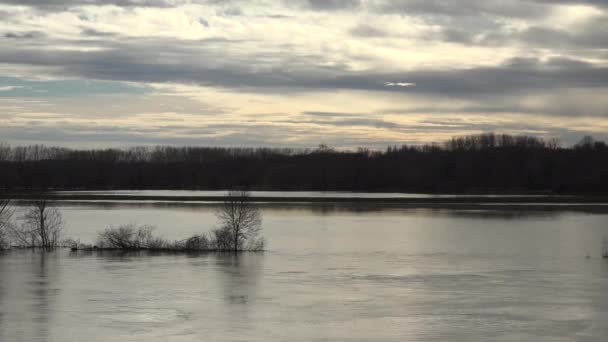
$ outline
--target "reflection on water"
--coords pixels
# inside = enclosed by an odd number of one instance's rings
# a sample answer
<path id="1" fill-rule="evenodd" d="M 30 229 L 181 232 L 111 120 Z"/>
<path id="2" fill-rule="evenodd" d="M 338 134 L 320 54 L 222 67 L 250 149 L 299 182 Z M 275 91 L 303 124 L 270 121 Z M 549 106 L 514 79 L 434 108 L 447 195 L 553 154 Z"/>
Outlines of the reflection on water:
<path id="1" fill-rule="evenodd" d="M 517 211 L 470 209 L 464 210 L 389 208 L 378 210 L 331 206 L 320 211 L 311 206 L 265 206 L 264 211 L 264 233 L 269 241 L 269 251 L 256 254 L 198 254 L 59 251 L 48 253 L 16 249 L 0 253 L 0 341 L 89 341 L 351 341 L 605 341 L 608 336 L 608 260 L 599 258 L 601 237 L 608 234 L 606 214 L 565 211 Z M 126 205 L 112 206 L 89 204 L 61 206 L 68 234 L 94 240 L 96 231 L 108 225 L 128 222 L 155 223 L 161 235 L 173 239 L 214 226 L 215 218 L 210 205 Z"/>
<path id="2" fill-rule="evenodd" d="M 242 254 L 223 253 L 215 256 L 215 264 L 219 271 L 218 281 L 221 283 L 220 286 L 225 292 L 224 299 L 228 304 L 246 304 L 250 301 L 255 298 L 256 291 L 259 280 L 263 259 L 263 253 L 258 253 L 246 255 Z M 238 310 L 240 313 L 244 310 Z"/>

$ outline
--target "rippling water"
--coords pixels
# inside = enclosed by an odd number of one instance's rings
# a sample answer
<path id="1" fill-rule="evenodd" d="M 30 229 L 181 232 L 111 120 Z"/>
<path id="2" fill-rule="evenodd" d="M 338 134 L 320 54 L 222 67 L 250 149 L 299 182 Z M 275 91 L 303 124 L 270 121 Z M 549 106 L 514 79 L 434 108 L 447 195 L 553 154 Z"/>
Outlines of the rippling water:
<path id="1" fill-rule="evenodd" d="M 608 260 L 600 259 L 601 237 L 608 234 L 608 222 L 606 214 L 563 211 L 464 210 L 431 210 L 391 208 L 277 204 L 264 206 L 264 233 L 269 242 L 268 251 L 260 254 L 224 255 L 196 255 L 93 253 L 10 251 L 0 254 L 0 341 L 441 341 L 608 341 Z M 66 233 L 93 243 L 97 231 L 111 224 L 134 222 L 156 224 L 157 233 L 173 240 L 212 228 L 215 221 L 210 204 L 117 204 L 71 203 L 60 206 L 66 222 Z"/>

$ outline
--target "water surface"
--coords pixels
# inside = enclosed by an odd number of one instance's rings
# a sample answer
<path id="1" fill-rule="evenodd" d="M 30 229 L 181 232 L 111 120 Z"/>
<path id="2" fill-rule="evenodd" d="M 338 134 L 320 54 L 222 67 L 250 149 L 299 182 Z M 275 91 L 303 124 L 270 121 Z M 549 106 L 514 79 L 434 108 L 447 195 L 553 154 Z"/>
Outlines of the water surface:
<path id="1" fill-rule="evenodd" d="M 260 197 L 279 198 L 283 197 L 298 198 L 358 198 L 362 199 L 387 198 L 391 199 L 400 198 L 452 198 L 485 197 L 489 198 L 496 197 L 531 197 L 536 195 L 516 195 L 474 194 L 439 194 L 380 192 L 376 193 L 362 192 L 319 191 L 250 191 L 252 197 Z M 78 191 L 55 191 L 54 194 L 63 195 L 114 196 L 118 195 L 127 196 L 158 197 L 211 197 L 224 196 L 227 191 L 201 190 L 119 190 L 111 191 L 82 190 Z"/>
<path id="2" fill-rule="evenodd" d="M 94 253 L 11 251 L 0 254 L 0 341 L 354 341 L 604 341 L 608 339 L 608 263 L 599 257 L 602 236 L 608 235 L 607 215 L 601 212 L 516 210 L 512 209 L 442 210 L 349 206 L 265 204 L 264 208 L 264 233 L 268 241 L 268 251 L 259 254 L 225 255 L 198 255 Z M 63 203 L 60 207 L 66 222 L 65 233 L 91 243 L 105 226 L 133 222 L 157 225 L 157 234 L 176 240 L 214 227 L 213 204 L 89 203 Z"/>

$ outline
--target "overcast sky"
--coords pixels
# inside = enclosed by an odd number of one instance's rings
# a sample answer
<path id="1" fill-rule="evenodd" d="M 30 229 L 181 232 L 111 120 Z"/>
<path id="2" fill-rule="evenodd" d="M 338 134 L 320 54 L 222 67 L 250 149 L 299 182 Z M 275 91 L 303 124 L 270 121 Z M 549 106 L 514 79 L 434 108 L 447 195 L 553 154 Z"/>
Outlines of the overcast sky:
<path id="1" fill-rule="evenodd" d="M 558 138 L 568 145 L 589 134 L 601 139 L 608 139 L 608 0 L 146 0 L 0 0 L 0 140 L 15 144 L 41 143 L 74 147 L 164 144 L 193 145 L 313 147 L 322 143 L 338 148 L 371 147 L 439 141 L 458 135 L 488 132 L 537 135 Z"/>

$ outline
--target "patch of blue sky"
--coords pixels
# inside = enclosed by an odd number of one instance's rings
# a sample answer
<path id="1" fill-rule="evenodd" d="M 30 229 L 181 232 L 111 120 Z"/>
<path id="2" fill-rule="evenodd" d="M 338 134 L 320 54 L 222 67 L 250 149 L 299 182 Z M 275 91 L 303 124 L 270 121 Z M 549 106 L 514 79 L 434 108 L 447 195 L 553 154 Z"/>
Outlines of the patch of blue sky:
<path id="1" fill-rule="evenodd" d="M 0 77 L 0 97 L 76 97 L 102 95 L 108 95 L 129 94 L 136 95 L 143 94 L 153 91 L 150 87 L 143 85 L 120 82 L 89 80 L 72 79 L 54 80 L 33 80 L 11 77 Z"/>

